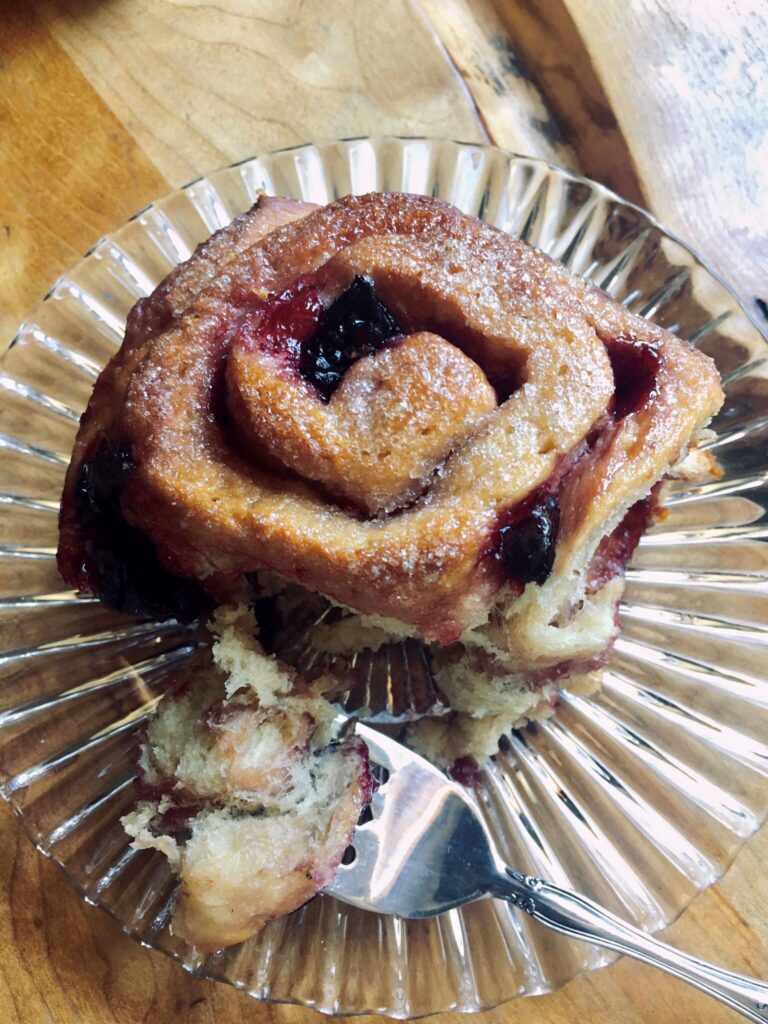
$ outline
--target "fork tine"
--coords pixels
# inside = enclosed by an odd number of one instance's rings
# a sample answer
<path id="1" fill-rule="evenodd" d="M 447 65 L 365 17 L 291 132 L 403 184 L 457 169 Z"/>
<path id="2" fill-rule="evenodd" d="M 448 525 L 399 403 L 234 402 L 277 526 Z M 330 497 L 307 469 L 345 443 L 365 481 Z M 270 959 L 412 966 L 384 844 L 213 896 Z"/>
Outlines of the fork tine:
<path id="1" fill-rule="evenodd" d="M 365 909 L 412 918 L 430 916 L 482 895 L 498 873 L 486 831 L 474 808 L 461 788 L 418 754 L 377 731 L 358 723 L 356 733 L 369 747 L 370 761 L 389 774 L 371 800 L 372 817 L 359 825 L 350 845 L 356 857 L 348 856 L 324 891 Z"/>
<path id="2" fill-rule="evenodd" d="M 414 754 L 397 741 L 386 736 L 370 727 L 358 722 L 356 726 L 356 734 L 365 741 L 368 748 L 371 762 L 385 768 L 391 773 L 414 765 Z M 432 773 L 438 780 L 445 781 L 443 773 L 423 759 L 419 759 L 418 771 Z"/>
<path id="3" fill-rule="evenodd" d="M 367 726 L 358 724 L 355 730 L 356 735 L 363 739 L 368 747 L 369 757 L 372 764 L 379 765 L 391 772 L 395 770 L 393 759 L 397 757 L 391 749 L 400 745 Z"/>

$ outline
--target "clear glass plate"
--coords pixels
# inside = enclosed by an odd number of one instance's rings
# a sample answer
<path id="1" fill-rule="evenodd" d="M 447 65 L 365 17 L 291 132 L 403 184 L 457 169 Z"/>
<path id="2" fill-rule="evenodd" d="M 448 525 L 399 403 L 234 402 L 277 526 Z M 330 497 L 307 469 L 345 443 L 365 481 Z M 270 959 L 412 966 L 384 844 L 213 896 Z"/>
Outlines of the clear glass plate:
<path id="1" fill-rule="evenodd" d="M 723 480 L 673 492 L 667 520 L 645 538 L 629 571 L 621 636 L 600 693 L 590 698 L 565 695 L 555 717 L 533 731 L 509 736 L 501 753 L 486 764 L 475 795 L 508 863 L 593 896 L 645 929 L 656 930 L 676 916 L 697 892 L 716 880 L 768 811 L 768 687 L 765 668 L 768 649 L 768 346 L 733 295 L 689 250 L 643 213 L 600 186 L 535 160 L 481 146 L 431 140 L 383 138 L 305 146 L 245 161 L 195 182 L 151 205 L 103 240 L 55 286 L 15 339 L 2 365 L 0 423 L 0 766 L 2 790 L 40 850 L 58 862 L 86 899 L 109 910 L 132 936 L 177 958 L 191 972 L 232 983 L 260 999 L 300 1003 L 334 1013 L 380 1012 L 404 1019 L 443 1010 L 479 1011 L 519 995 L 548 992 L 579 972 L 608 962 L 609 956 L 546 931 L 506 905 L 488 899 L 429 921 L 407 922 L 364 914 L 322 896 L 242 945 L 205 958 L 192 956 L 167 928 L 174 883 L 162 856 L 131 850 L 118 820 L 131 804 L 136 730 L 155 705 L 170 674 L 181 673 L 199 638 L 187 627 L 126 619 L 66 590 L 56 572 L 57 503 L 78 419 L 98 371 L 120 343 L 127 310 L 205 237 L 250 205 L 258 189 L 324 203 L 351 191 L 400 190 L 433 194 L 541 247 L 642 314 L 690 339 L 715 359 L 724 377 L 727 401 L 715 424 Z"/>

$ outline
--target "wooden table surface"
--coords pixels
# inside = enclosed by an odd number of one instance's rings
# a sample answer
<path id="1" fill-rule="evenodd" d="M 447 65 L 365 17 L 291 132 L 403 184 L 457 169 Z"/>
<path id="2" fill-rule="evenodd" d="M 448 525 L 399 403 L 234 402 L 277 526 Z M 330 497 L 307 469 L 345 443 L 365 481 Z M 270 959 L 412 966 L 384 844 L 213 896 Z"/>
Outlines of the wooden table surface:
<path id="1" fill-rule="evenodd" d="M 691 243 L 734 288 L 757 319 L 768 316 L 768 18 L 765 5 L 746 0 L 436 0 L 14 0 L 0 0 L 0 349 L 58 276 L 100 237 L 149 201 L 201 174 L 257 152 L 308 140 L 374 133 L 418 134 L 490 142 L 563 164 L 597 179 L 652 210 L 663 223 Z M 307 1022 L 320 1019 L 310 1010 L 258 1004 L 230 988 L 190 979 L 164 957 L 133 944 L 104 913 L 82 904 L 56 868 L 35 853 L 4 804 L 0 809 L 0 1023 L 76 1024 Z M 480 1020 L 511 1023 L 735 1021 L 733 1013 L 650 969 L 625 961 L 576 979 L 554 995 L 519 1001 L 480 1016 Z M 747 843 L 723 881 L 698 898 L 666 935 L 687 949 L 750 974 L 768 976 L 768 828 Z M 439 1024 L 460 1019 L 446 1013 Z"/>

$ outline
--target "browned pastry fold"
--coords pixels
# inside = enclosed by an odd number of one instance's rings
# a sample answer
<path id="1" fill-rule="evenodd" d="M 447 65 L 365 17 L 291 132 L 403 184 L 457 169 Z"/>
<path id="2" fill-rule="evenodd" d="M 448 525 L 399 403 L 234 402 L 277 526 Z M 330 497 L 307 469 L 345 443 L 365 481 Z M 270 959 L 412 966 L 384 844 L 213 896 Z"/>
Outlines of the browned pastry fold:
<path id="1" fill-rule="evenodd" d="M 430 639 L 446 644 L 483 620 L 505 583 L 515 592 L 553 577 L 564 582 L 553 616 L 566 613 L 577 576 L 576 596 L 585 594 L 587 567 L 601 540 L 651 489 L 723 400 L 713 363 L 687 343 L 636 316 L 535 249 L 436 200 L 414 195 L 374 194 L 344 199 L 312 212 L 302 205 L 260 203 L 229 235 L 218 235 L 130 318 L 123 348 L 100 378 L 81 429 L 65 487 L 59 560 L 63 575 L 75 586 L 103 594 L 107 572 L 97 556 L 107 540 L 102 521 L 117 517 L 151 541 L 163 567 L 223 599 L 239 597 L 247 573 L 270 570 L 364 613 L 392 617 Z M 383 326 L 376 344 L 352 351 L 347 370 L 331 385 L 317 370 L 333 318 L 362 280 Z M 528 558 L 519 538 L 530 535 L 537 544 L 549 535 L 554 560 Z M 113 451 L 112 471 L 120 483 L 98 486 L 98 452 Z"/>

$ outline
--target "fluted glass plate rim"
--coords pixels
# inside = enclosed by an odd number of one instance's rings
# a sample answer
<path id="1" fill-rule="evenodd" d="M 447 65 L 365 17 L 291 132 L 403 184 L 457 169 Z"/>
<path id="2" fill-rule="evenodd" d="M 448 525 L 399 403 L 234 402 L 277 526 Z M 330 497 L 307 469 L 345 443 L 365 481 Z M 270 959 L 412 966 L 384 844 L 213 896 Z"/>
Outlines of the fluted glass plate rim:
<path id="1" fill-rule="evenodd" d="M 481 142 L 471 142 L 450 137 L 422 135 L 377 134 L 331 137 L 297 143 L 251 155 L 221 166 L 198 176 L 152 200 L 127 217 L 121 225 L 101 237 L 85 251 L 77 262 L 69 265 L 56 279 L 37 305 L 36 309 L 49 300 L 61 281 L 84 260 L 88 259 L 116 230 L 136 220 L 178 193 L 184 192 L 216 175 L 245 166 L 257 160 L 295 152 L 309 148 L 321 148 L 342 143 L 368 142 L 379 145 L 386 142 L 417 142 L 449 144 L 464 148 L 496 152 L 512 159 L 521 160 L 544 167 L 576 183 L 583 184 L 598 192 L 605 198 L 639 214 L 653 227 L 687 252 L 704 271 L 729 293 L 739 309 L 758 333 L 767 341 L 768 336 L 749 309 L 719 271 L 715 270 L 696 248 L 666 226 L 646 208 L 625 198 L 599 181 L 577 173 L 544 158 L 527 155 L 516 150 Z M 18 341 L 21 327 L 10 339 L 8 350 Z M 22 322 L 21 328 L 30 320 L 27 316 Z"/>
<path id="2" fill-rule="evenodd" d="M 258 160 L 310 149 L 318 150 L 346 143 L 371 143 L 374 147 L 395 142 L 422 142 L 428 145 L 453 145 L 460 148 L 498 153 L 512 161 L 517 160 L 546 169 L 560 178 L 585 186 L 608 202 L 635 212 L 651 227 L 685 251 L 692 261 L 724 290 L 735 307 L 748 321 L 760 337 L 765 338 L 753 316 L 723 279 L 689 244 L 667 229 L 651 214 L 638 205 L 623 199 L 606 186 L 547 161 L 492 145 L 425 136 L 378 135 L 353 137 L 296 144 L 248 157 L 200 176 L 178 189 L 174 189 L 143 207 L 126 220 L 126 225 L 159 207 L 174 196 Z M 147 943 L 139 930 L 131 927 L 112 909 L 92 897 L 80 884 L 63 859 L 57 857 L 55 851 L 43 846 L 13 794 L 2 787 L 1 792 L 16 814 L 26 834 L 41 853 L 59 866 L 72 886 L 88 904 L 101 907 L 117 922 L 123 932 L 147 948 L 157 948 L 179 964 L 186 971 L 196 977 L 225 982 L 262 1001 L 311 1007 L 323 1013 L 353 1016 L 382 1013 L 397 1019 L 416 1019 L 445 1011 L 467 1013 L 490 1009 L 507 1002 L 507 998 L 480 1006 L 459 1004 L 439 1007 L 419 1014 L 399 1013 L 390 1007 L 369 1006 L 351 1009 L 300 998 L 282 998 L 255 992 L 246 984 L 212 971 L 203 970 L 175 951 Z M 42 300 L 41 306 L 50 301 L 60 283 L 82 262 L 90 258 L 115 232 L 110 232 L 98 240 L 71 269 L 60 276 Z M 745 835 L 722 865 L 717 877 L 721 877 L 749 837 Z M 556 984 L 544 986 L 540 991 L 525 991 L 525 996 L 554 991 L 571 979 L 565 978 Z M 25 326 L 35 317 L 27 318 L 9 344 L 9 352 L 18 341 Z M 667 920 L 667 924 L 677 919 L 690 903 L 685 903 Z M 615 954 L 607 954 L 597 966 L 612 962 Z M 592 966 L 575 972 L 572 977 L 582 973 Z"/>

